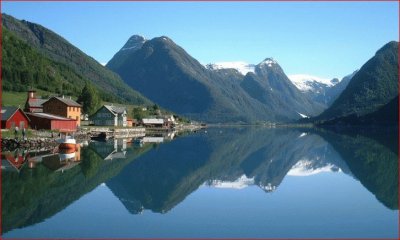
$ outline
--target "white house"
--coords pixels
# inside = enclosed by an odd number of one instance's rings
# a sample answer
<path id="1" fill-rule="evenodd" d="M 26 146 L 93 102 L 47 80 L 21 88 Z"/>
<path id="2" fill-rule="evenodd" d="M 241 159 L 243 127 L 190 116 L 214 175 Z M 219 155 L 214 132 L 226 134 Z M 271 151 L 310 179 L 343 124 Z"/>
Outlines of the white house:
<path id="1" fill-rule="evenodd" d="M 111 105 L 104 105 L 94 113 L 90 118 L 94 125 L 99 126 L 123 126 L 123 127 L 127 126 L 127 111 L 125 107 L 119 107 Z"/>

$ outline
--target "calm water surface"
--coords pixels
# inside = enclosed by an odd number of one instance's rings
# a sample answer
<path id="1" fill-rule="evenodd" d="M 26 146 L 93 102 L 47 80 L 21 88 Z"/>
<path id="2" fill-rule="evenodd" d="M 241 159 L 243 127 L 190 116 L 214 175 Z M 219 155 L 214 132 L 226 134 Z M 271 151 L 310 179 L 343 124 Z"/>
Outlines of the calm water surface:
<path id="1" fill-rule="evenodd" d="M 161 144 L 150 143 L 161 139 L 147 139 L 142 145 L 129 143 L 125 140 L 111 141 L 105 143 L 91 142 L 74 155 L 76 161 L 63 161 L 70 153 L 63 154 L 14 152 L 2 154 L 2 218 L 3 238 L 58 238 L 75 237 L 84 238 L 195 237 L 199 237 L 324 238 L 346 237 L 351 238 L 398 238 L 398 161 L 397 136 L 386 131 L 378 134 L 352 133 L 341 134 L 310 129 L 224 128 L 214 128 L 188 135 L 165 139 Z"/>

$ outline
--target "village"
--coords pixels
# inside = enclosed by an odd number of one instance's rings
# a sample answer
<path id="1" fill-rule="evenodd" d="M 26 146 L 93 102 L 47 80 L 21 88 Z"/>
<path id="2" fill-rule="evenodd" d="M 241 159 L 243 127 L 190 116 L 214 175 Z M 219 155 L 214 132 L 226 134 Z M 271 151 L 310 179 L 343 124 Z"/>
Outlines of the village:
<path id="1" fill-rule="evenodd" d="M 28 136 L 35 132 L 37 136 L 46 137 L 51 139 L 62 132 L 70 132 L 86 138 L 99 139 L 103 140 L 112 137 L 134 137 L 141 136 L 145 134 L 166 132 L 174 130 L 194 130 L 202 126 L 196 124 L 186 124 L 179 122 L 179 118 L 173 114 L 163 115 L 160 110 L 156 111 L 156 115 L 138 119 L 128 118 L 128 111 L 126 107 L 112 104 L 105 104 L 98 108 L 94 113 L 89 116 L 82 112 L 82 105 L 78 103 L 70 97 L 60 96 L 53 96 L 47 99 L 36 96 L 36 90 L 29 90 L 24 108 L 16 107 L 2 107 L 1 111 L 2 117 L 1 125 L 2 133 L 2 141 L 5 135 L 10 138 L 26 140 Z M 141 111 L 147 111 L 147 107 L 143 107 Z"/>

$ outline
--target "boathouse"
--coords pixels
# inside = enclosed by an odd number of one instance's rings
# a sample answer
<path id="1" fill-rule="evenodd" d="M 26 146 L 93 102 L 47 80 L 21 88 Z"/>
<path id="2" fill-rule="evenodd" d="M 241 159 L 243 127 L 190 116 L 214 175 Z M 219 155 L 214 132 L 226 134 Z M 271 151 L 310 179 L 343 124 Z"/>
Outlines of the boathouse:
<path id="1" fill-rule="evenodd" d="M 1 118 L 2 116 L 1 125 L 1 129 L 14 129 L 15 127 L 19 127 L 20 129 L 27 128 L 28 128 L 30 119 L 28 117 L 20 108 L 14 107 L 2 107 L 1 110 Z"/>
<path id="2" fill-rule="evenodd" d="M 38 129 L 57 130 L 61 130 L 76 131 L 77 127 L 77 120 L 72 119 L 59 116 L 46 113 L 27 113 L 28 116 L 31 121 L 30 120 L 30 125 L 32 129 Z"/>

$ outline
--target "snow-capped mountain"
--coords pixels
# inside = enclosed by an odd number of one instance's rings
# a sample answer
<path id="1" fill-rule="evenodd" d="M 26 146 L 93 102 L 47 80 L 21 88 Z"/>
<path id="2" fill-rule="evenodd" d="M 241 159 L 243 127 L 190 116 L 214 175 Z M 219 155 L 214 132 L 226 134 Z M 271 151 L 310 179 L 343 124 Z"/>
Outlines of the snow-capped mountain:
<path id="1" fill-rule="evenodd" d="M 129 38 L 129 39 L 125 44 L 114 56 L 106 65 L 108 68 L 113 69 L 120 67 L 123 62 L 132 54 L 142 48 L 142 47 L 146 41 L 147 41 L 145 37 L 138 35 L 134 35 Z"/>
<path id="2" fill-rule="evenodd" d="M 347 86 L 351 79 L 357 71 L 351 74 L 344 77 L 340 80 L 338 78 L 328 79 L 305 74 L 300 74 L 288 75 L 289 78 L 296 87 L 314 101 L 318 102 L 322 104 L 326 107 L 329 107 L 333 102 Z"/>
<path id="3" fill-rule="evenodd" d="M 147 40 L 143 36 L 139 35 L 134 35 L 130 37 L 130 38 L 126 43 L 121 49 L 120 51 L 125 51 L 129 50 L 131 51 L 135 51 L 141 48 L 143 45 Z"/>
<path id="4" fill-rule="evenodd" d="M 261 66 L 271 67 L 278 64 L 273 58 L 266 58 L 266 59 L 259 63 L 258 65 L 254 64 L 250 64 L 243 61 L 223 62 L 221 62 L 206 64 L 205 67 L 210 70 L 230 69 L 234 69 L 236 70 L 244 76 L 245 75 L 250 72 L 255 73 L 255 70 L 256 66 L 263 67 Z"/>
<path id="5" fill-rule="evenodd" d="M 336 78 L 332 79 L 322 78 L 310 75 L 304 74 L 295 74 L 293 75 L 288 75 L 289 78 L 298 89 L 304 92 L 310 91 L 313 92 L 317 93 L 321 91 L 321 89 L 332 87 L 338 83 L 340 81 Z"/>
<path id="6" fill-rule="evenodd" d="M 230 69 L 234 69 L 236 70 L 243 75 L 245 75 L 249 72 L 253 72 L 254 74 L 255 65 L 253 64 L 249 64 L 245 62 L 241 61 L 236 61 L 234 62 L 222 62 L 212 63 L 205 65 L 206 68 L 210 70 Z"/>
<path id="7" fill-rule="evenodd" d="M 329 107 L 345 88 L 352 77 L 357 71 L 346 76 L 341 80 L 337 78 L 329 79 L 306 74 L 295 74 L 287 76 L 292 84 L 311 100 L 316 103 L 320 104 L 324 109 Z M 248 73 L 256 73 L 265 71 L 268 72 L 275 67 L 280 65 L 272 58 L 267 58 L 259 64 L 251 64 L 243 61 L 223 62 L 211 63 L 204 66 L 209 70 L 215 71 L 225 69 L 232 69 L 237 70 L 240 74 L 244 76 Z M 302 118 L 307 117 L 307 114 L 299 113 Z"/>
<path id="8" fill-rule="evenodd" d="M 277 64 L 277 62 L 272 58 L 266 58 L 266 59 L 257 65 L 261 66 L 265 65 L 264 66 L 272 67 L 272 66 Z"/>

